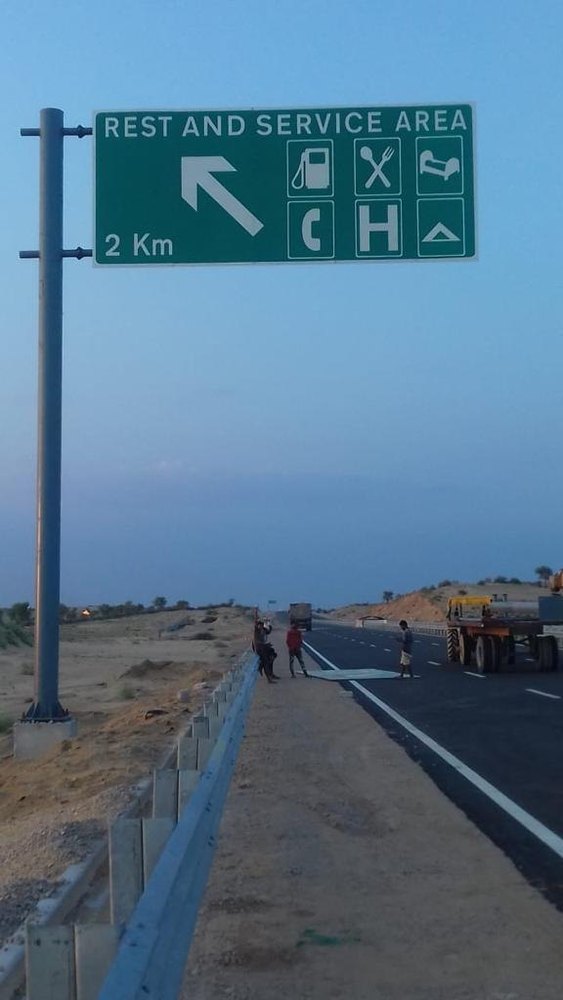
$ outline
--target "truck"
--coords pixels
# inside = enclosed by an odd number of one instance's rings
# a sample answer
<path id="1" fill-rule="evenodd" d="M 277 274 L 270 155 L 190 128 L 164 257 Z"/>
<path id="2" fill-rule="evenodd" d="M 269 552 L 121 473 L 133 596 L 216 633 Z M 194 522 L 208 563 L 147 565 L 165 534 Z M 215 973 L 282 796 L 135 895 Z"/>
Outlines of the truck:
<path id="1" fill-rule="evenodd" d="M 563 632 L 563 571 L 559 571 L 550 578 L 551 595 L 540 596 L 534 601 L 521 601 L 497 600 L 492 596 L 459 595 L 449 599 L 446 617 L 447 643 L 447 661 L 468 666 L 474 664 L 478 673 L 503 671 L 514 665 L 517 644 L 524 645 L 540 671 L 556 671 L 558 666 L 559 650 L 555 632 Z"/>
<path id="2" fill-rule="evenodd" d="M 290 603 L 289 608 L 289 620 L 291 625 L 295 625 L 309 632 L 312 628 L 312 603 L 302 602 L 300 603 Z"/>

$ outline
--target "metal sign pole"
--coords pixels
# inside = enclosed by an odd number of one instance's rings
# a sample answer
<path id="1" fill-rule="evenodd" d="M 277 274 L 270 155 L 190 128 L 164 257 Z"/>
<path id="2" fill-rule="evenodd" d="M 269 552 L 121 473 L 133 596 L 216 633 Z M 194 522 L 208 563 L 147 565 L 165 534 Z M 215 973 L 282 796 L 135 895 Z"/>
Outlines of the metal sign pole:
<path id="1" fill-rule="evenodd" d="M 74 250 L 63 250 L 63 142 L 66 135 L 82 137 L 91 134 L 89 127 L 65 128 L 63 111 L 47 107 L 40 112 L 40 128 L 21 129 L 21 135 L 40 137 L 40 215 L 38 251 L 20 251 L 20 258 L 39 258 L 38 421 L 36 564 L 35 650 L 35 699 L 22 721 L 36 722 L 71 721 L 67 710 L 63 709 L 58 698 L 61 504 L 62 353 L 62 262 L 65 257 L 81 258 L 92 255 L 92 251 L 79 247 Z"/>
<path id="2" fill-rule="evenodd" d="M 27 712 L 27 719 L 46 721 L 69 717 L 58 701 L 59 645 L 61 460 L 62 389 L 62 265 L 63 231 L 63 111 L 47 107 L 40 113 L 40 176 L 38 410 L 35 653 L 35 701 Z"/>

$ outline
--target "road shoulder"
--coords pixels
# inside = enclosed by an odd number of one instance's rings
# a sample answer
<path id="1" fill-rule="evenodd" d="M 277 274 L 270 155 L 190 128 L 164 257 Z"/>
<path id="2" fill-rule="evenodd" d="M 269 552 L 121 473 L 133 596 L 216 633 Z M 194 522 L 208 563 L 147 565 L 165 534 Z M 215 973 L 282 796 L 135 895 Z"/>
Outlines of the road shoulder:
<path id="1" fill-rule="evenodd" d="M 281 642 L 276 640 L 280 654 L 275 667 L 282 680 L 271 687 L 260 680 L 230 793 L 215 861 L 185 979 L 185 997 L 191 1000 L 287 1000 L 288 996 L 302 1000 L 501 1000 L 558 1000 L 563 966 L 560 947 L 563 917 L 525 881 L 512 864 L 434 785 L 422 771 L 337 684 L 289 677 Z"/>

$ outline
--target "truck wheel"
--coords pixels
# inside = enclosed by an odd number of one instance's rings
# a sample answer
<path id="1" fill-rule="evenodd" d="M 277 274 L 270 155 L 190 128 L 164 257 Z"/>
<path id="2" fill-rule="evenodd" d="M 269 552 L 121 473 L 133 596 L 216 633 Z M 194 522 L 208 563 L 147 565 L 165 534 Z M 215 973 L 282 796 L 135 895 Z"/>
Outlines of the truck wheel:
<path id="1" fill-rule="evenodd" d="M 499 640 L 500 645 L 498 671 L 507 671 L 514 665 L 516 656 L 514 636 L 509 635 Z"/>
<path id="2" fill-rule="evenodd" d="M 491 666 L 492 651 L 488 636 L 483 636 L 481 635 L 477 637 L 475 651 L 476 666 L 479 673 L 483 674 L 489 671 Z"/>
<path id="3" fill-rule="evenodd" d="M 503 650 L 502 647 L 502 640 L 496 636 L 488 637 L 490 652 L 490 668 L 491 672 L 499 672 L 501 667 Z"/>
<path id="4" fill-rule="evenodd" d="M 447 634 L 447 662 L 459 662 L 459 648 L 458 643 L 457 630 L 453 629 L 448 629 Z"/>
<path id="5" fill-rule="evenodd" d="M 552 636 L 547 636 L 539 639 L 539 667 L 540 671 L 550 672 L 556 670 L 558 665 L 558 648 L 556 639 Z"/>
<path id="6" fill-rule="evenodd" d="M 515 664 L 516 656 L 516 646 L 514 636 L 508 635 L 506 642 L 506 661 L 508 665 L 512 666 Z"/>
<path id="7" fill-rule="evenodd" d="M 472 640 L 470 636 L 460 631 L 459 634 L 459 654 L 460 662 L 465 666 L 471 665 L 471 660 L 473 645 Z"/>

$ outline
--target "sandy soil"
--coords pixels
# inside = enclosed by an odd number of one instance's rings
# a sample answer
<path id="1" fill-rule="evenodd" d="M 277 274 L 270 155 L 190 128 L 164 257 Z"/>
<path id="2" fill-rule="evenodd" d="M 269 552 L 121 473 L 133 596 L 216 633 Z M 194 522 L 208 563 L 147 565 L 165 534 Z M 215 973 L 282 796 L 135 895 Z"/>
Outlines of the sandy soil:
<path id="1" fill-rule="evenodd" d="M 527 601 L 537 601 L 538 596 L 546 595 L 550 592 L 531 583 L 515 584 L 499 584 L 491 583 L 480 586 L 475 584 L 456 582 L 447 587 L 425 588 L 402 595 L 386 603 L 351 605 L 336 609 L 330 615 L 342 621 L 353 622 L 359 618 L 371 615 L 385 618 L 391 621 L 397 621 L 404 617 L 408 620 L 423 622 L 444 622 L 448 598 L 455 596 L 462 590 L 471 595 L 498 595 L 499 599 L 506 593 L 508 600 Z"/>
<path id="2" fill-rule="evenodd" d="M 439 1000 L 560 1000 L 563 971 L 563 916 L 530 887 L 506 857 L 441 793 L 424 773 L 335 682 L 288 678 L 283 653 L 275 663 L 283 681 L 272 687 L 260 681 L 228 801 L 219 846 L 184 984 L 184 1000 Z"/>
<path id="3" fill-rule="evenodd" d="M 135 783 L 149 776 L 175 737 L 230 665 L 250 644 L 253 615 L 234 608 L 212 611 L 166 612 L 117 620 L 82 622 L 62 628 L 60 655 L 60 699 L 78 722 L 78 737 L 54 749 L 37 761 L 14 760 L 10 732 L 0 738 L 0 942 L 20 924 L 36 901 L 55 887 L 66 866 L 83 859 L 106 832 L 107 821 L 132 802 Z M 23 713 L 33 694 L 33 650 L 27 647 L 0 651 L 0 713 L 14 719 Z M 189 623 L 179 631 L 165 631 L 170 625 L 187 619 Z M 150 716 L 151 709 L 161 709 L 164 714 Z M 178 691 L 185 691 L 187 700 L 179 701 Z M 213 622 L 202 620 L 217 615 Z"/>

